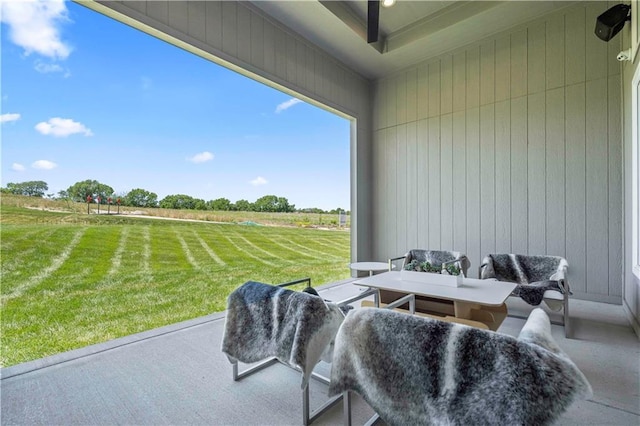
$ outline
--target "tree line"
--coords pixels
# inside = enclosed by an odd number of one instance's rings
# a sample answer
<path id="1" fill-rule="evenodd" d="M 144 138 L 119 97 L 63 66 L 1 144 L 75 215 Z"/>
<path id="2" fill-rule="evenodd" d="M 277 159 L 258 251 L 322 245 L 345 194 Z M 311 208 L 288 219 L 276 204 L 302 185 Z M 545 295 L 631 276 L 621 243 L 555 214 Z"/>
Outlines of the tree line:
<path id="1" fill-rule="evenodd" d="M 20 195 L 38 197 L 46 197 L 56 199 L 67 199 L 78 202 L 84 202 L 89 201 L 104 204 L 109 203 L 132 207 L 201 210 L 232 211 L 277 212 L 289 212 L 324 213 L 336 214 L 344 209 L 338 208 L 328 211 L 317 208 L 308 208 L 298 209 L 285 198 L 272 195 L 266 195 L 259 198 L 253 203 L 243 199 L 237 201 L 233 204 L 228 198 L 220 198 L 207 201 L 182 194 L 169 195 L 158 201 L 157 193 L 138 188 L 122 194 L 116 194 L 112 187 L 94 180 L 84 180 L 71 185 L 68 189 L 60 191 L 56 194 L 46 194 L 49 185 L 43 181 L 32 181 L 17 183 L 8 183 L 5 188 L 1 188 L 2 192 Z"/>

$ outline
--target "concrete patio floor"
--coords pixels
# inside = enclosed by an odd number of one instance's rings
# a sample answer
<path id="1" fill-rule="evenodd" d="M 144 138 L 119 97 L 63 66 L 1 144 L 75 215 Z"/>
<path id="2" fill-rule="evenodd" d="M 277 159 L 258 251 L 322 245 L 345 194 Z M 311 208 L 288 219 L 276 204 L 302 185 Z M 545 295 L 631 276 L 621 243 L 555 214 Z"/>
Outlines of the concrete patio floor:
<path id="1" fill-rule="evenodd" d="M 101 425 L 124 424 L 150 425 L 177 424 L 237 425 L 283 425 L 302 423 L 300 373 L 278 364 L 237 382 L 231 379 L 231 366 L 220 350 L 224 321 L 224 312 L 207 316 L 0 370 L 1 425 L 61 424 Z M 566 340 L 562 326 L 552 326 L 554 338 L 585 374 L 593 386 L 594 396 L 571 407 L 558 423 L 562 425 L 640 425 L 640 342 L 627 321 L 620 306 L 573 300 L 571 306 L 575 338 Z M 346 281 L 321 288 L 321 296 L 331 300 L 341 300 L 362 290 Z M 357 396 L 353 405 L 353 424 L 363 424 L 374 412 Z M 338 404 L 314 423 L 319 425 L 342 424 L 342 406 Z M 326 386 L 312 380 L 311 407 L 318 407 L 326 398 Z M 525 320 L 508 317 L 498 332 L 516 336 Z M 509 299 L 510 311 L 527 310 L 527 306 Z M 318 368 L 327 371 L 330 367 L 322 362 Z"/>

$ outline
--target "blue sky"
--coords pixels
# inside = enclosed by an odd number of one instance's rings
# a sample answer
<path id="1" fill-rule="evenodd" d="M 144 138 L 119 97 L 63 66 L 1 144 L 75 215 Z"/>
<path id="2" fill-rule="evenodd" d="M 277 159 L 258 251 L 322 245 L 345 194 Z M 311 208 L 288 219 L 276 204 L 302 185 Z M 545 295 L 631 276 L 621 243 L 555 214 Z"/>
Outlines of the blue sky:
<path id="1" fill-rule="evenodd" d="M 93 179 L 110 186 L 120 195 L 138 187 L 156 193 L 160 199 L 170 194 L 186 194 L 206 201 L 222 197 L 235 201 L 245 199 L 251 202 L 268 194 L 286 197 L 295 207 L 349 208 L 349 121 L 205 60 L 72 2 L 45 1 L 2 1 L 1 56 L 1 184 L 40 180 L 49 183 L 49 193 L 56 193 L 79 181 Z"/>

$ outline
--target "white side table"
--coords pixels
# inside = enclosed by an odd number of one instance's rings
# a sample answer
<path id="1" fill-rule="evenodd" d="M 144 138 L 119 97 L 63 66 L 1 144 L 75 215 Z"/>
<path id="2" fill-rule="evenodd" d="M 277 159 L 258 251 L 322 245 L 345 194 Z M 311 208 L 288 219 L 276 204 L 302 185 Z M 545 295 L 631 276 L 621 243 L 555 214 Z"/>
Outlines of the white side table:
<path id="1" fill-rule="evenodd" d="M 371 277 L 375 272 L 388 271 L 389 267 L 388 263 L 384 262 L 356 262 L 350 264 L 350 269 L 357 271 L 368 271 Z"/>

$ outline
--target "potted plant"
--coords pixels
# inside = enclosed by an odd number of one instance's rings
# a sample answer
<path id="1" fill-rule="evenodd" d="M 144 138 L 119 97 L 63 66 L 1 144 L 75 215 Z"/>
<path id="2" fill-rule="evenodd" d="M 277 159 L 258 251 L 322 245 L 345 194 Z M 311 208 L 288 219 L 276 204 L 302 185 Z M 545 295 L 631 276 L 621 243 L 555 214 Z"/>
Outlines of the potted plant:
<path id="1" fill-rule="evenodd" d="M 460 286 L 464 277 L 459 267 L 453 263 L 444 263 L 440 266 L 432 265 L 429 261 L 421 262 L 413 260 L 404 266 L 401 272 L 401 276 L 403 280 L 422 282 L 430 284 L 443 285 L 456 287 Z"/>

